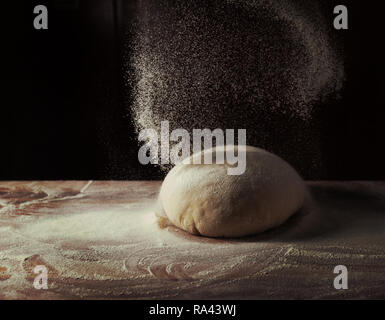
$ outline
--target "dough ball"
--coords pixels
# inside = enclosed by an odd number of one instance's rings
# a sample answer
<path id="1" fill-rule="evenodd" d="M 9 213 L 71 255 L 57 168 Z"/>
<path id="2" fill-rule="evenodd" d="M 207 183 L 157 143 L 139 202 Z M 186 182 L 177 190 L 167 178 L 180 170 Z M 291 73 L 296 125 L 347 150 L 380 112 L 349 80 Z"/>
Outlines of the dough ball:
<path id="1" fill-rule="evenodd" d="M 284 222 L 302 206 L 306 195 L 306 188 L 302 179 L 292 167 L 278 156 L 258 148 L 246 146 L 223 146 L 205 150 L 193 155 L 174 167 L 168 174 L 162 184 L 158 200 L 160 211 L 158 213 L 160 224 L 164 224 L 166 218 L 174 225 L 192 234 L 213 237 L 240 237 L 259 233 L 278 226 Z M 216 150 L 221 151 L 233 151 L 241 160 L 244 155 L 246 162 L 246 171 L 240 175 L 228 175 L 228 169 L 237 165 L 229 163 L 226 157 L 224 164 L 216 164 Z M 203 158 L 207 153 L 211 153 L 213 159 L 212 164 L 192 164 L 194 158 Z"/>

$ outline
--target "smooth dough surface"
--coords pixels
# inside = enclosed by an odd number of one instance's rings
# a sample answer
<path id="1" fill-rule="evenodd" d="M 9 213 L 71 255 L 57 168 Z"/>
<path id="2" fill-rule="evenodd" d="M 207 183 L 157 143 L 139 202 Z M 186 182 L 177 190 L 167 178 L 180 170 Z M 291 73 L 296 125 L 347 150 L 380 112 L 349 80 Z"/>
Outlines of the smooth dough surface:
<path id="1" fill-rule="evenodd" d="M 302 179 L 289 164 L 277 156 L 264 150 L 253 147 L 226 146 L 237 151 L 246 153 L 246 171 L 241 175 L 228 175 L 227 169 L 230 165 L 227 161 L 223 164 L 216 164 L 216 147 L 193 155 L 174 167 L 167 175 L 162 185 L 158 199 L 160 220 L 166 218 L 174 225 L 192 234 L 214 237 L 240 237 L 260 233 L 281 224 L 302 207 L 306 193 L 306 188 Z M 203 157 L 205 153 L 212 153 L 213 164 L 191 164 L 194 157 Z"/>

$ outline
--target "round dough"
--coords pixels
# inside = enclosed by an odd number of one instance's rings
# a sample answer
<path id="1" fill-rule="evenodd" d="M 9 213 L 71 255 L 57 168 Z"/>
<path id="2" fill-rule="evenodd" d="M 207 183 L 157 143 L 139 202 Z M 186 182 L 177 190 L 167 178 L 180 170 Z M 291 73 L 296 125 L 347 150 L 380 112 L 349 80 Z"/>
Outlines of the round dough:
<path id="1" fill-rule="evenodd" d="M 216 164 L 216 147 L 193 155 L 174 167 L 167 175 L 162 185 L 158 200 L 161 209 L 160 220 L 167 218 L 174 225 L 192 234 L 213 237 L 239 237 L 259 233 L 280 225 L 303 206 L 306 188 L 302 179 L 290 165 L 277 156 L 264 150 L 247 146 L 227 146 L 226 149 L 230 148 L 234 151 L 246 153 L 246 171 L 241 175 L 228 175 L 227 169 L 231 164 Z M 213 164 L 189 164 L 195 156 L 203 158 L 205 153 L 212 153 Z M 224 146 L 218 148 L 225 150 Z"/>

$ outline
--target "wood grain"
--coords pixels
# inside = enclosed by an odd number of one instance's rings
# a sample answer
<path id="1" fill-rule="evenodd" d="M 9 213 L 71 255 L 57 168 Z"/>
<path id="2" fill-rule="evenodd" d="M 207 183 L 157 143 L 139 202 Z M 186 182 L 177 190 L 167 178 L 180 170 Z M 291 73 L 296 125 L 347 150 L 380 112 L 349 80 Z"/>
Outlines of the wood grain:
<path id="1" fill-rule="evenodd" d="M 307 182 L 313 198 L 305 208 L 279 228 L 257 236 L 240 239 L 214 239 L 193 236 L 173 227 L 162 230 L 157 227 L 152 209 L 160 186 L 158 181 L 36 181 L 30 182 L 0 182 L 0 297 L 5 299 L 225 299 L 330 299 L 385 298 L 385 182 Z M 349 289 L 335 290 L 333 267 L 344 264 L 349 270 Z M 45 265 L 48 271 L 48 290 L 37 290 L 33 287 L 34 269 L 38 265 Z"/>

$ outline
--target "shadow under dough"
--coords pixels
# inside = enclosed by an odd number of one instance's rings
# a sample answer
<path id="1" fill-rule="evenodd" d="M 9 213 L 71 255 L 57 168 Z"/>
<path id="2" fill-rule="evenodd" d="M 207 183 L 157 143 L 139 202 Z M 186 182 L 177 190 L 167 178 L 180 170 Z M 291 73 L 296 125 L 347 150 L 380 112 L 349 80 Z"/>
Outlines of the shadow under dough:
<path id="1" fill-rule="evenodd" d="M 308 182 L 309 196 L 305 202 L 305 206 L 279 227 L 265 232 L 261 234 L 237 239 L 211 238 L 191 235 L 186 232 L 175 227 L 168 227 L 169 231 L 180 237 L 187 238 L 191 241 L 206 243 L 274 242 L 309 241 L 315 239 L 326 240 L 329 238 L 338 238 L 345 239 L 353 236 L 357 237 L 376 236 L 385 236 L 385 183 L 343 182 Z"/>

